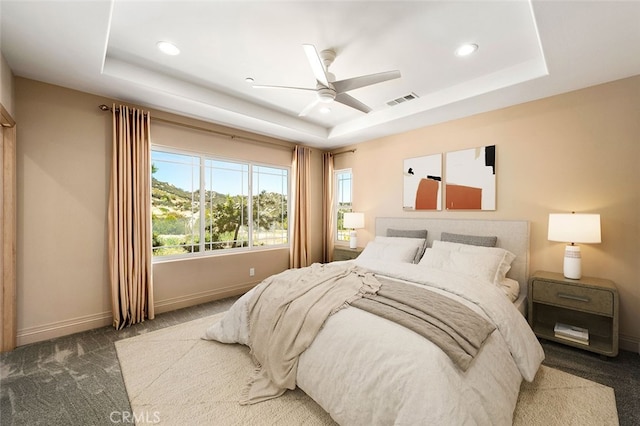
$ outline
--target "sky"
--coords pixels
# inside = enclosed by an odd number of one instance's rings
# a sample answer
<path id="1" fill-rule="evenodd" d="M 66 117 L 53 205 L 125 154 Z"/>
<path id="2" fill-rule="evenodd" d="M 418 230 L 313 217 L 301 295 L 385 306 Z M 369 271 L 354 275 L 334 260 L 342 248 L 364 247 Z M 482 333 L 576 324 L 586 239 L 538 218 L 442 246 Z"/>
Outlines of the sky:
<path id="1" fill-rule="evenodd" d="M 200 156 L 180 154 L 152 150 L 152 163 L 157 170 L 152 176 L 158 180 L 169 183 L 188 192 L 199 190 L 199 172 Z M 248 194 L 247 172 L 249 168 L 248 164 L 229 161 L 206 159 L 205 189 L 231 195 Z M 287 169 L 283 178 L 283 169 L 266 166 L 253 165 L 253 172 L 255 176 L 253 192 L 255 194 L 264 190 L 268 192 L 287 193 Z"/>

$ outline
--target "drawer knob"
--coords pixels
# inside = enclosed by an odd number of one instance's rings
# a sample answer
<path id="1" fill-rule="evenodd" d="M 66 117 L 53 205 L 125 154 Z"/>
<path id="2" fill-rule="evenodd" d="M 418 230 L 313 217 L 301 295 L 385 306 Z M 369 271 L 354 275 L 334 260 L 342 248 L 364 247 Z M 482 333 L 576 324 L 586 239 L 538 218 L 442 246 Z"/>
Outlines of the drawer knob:
<path id="1" fill-rule="evenodd" d="M 590 298 L 582 296 L 578 296 L 564 293 L 557 293 L 557 297 L 565 299 L 568 299 L 587 303 L 590 302 Z"/>

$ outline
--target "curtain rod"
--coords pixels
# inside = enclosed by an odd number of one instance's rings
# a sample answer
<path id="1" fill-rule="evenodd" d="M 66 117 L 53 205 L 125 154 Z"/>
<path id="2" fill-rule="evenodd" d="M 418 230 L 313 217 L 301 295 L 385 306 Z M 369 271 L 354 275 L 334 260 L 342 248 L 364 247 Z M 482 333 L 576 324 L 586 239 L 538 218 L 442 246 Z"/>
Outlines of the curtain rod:
<path id="1" fill-rule="evenodd" d="M 99 105 L 99 109 L 100 109 L 103 111 L 108 111 L 113 112 L 114 110 L 113 108 L 108 106 L 104 104 L 100 104 L 102 105 Z M 119 112 L 120 110 L 117 106 L 114 111 Z M 143 115 L 147 117 L 148 113 L 144 113 L 143 111 Z"/>
<path id="2" fill-rule="evenodd" d="M 358 150 L 356 149 L 350 149 L 352 150 L 347 150 L 334 153 L 333 154 L 332 152 L 333 156 L 336 156 L 348 153 L 354 153 Z"/>
<path id="3" fill-rule="evenodd" d="M 151 116 L 152 120 L 182 127 L 188 128 L 194 130 L 203 131 L 221 136 L 227 137 L 233 140 L 240 140 L 252 143 L 266 145 L 283 149 L 292 150 L 294 147 L 273 142 L 269 142 L 244 136 L 240 136 L 230 133 L 215 130 L 195 125 L 187 124 L 171 120 Z M 101 103 L 98 108 L 104 111 L 109 111 L 113 112 L 113 108 Z M 116 112 L 120 109 L 116 107 Z"/>

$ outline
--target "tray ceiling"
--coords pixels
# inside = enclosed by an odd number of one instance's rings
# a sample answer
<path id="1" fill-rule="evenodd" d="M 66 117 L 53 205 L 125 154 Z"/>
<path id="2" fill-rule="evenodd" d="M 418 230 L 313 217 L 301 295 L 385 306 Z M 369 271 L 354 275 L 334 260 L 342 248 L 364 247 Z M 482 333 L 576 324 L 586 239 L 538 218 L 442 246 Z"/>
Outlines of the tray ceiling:
<path id="1" fill-rule="evenodd" d="M 629 51 L 640 45 L 640 2 L 556 1 L 400 1 L 151 1 L 0 1 L 2 52 L 14 74 L 116 99 L 313 146 L 330 149 L 639 74 L 640 56 Z M 368 115 L 334 101 L 328 114 L 316 108 L 302 118 L 298 114 L 317 96 L 311 91 L 254 88 L 247 78 L 258 84 L 315 88 L 316 82 L 303 48 L 303 44 L 336 51 L 336 58 L 328 70 L 339 79 L 399 69 L 401 78 L 349 91 L 350 95 L 372 108 Z M 157 41 L 170 41 L 180 48 L 180 55 L 168 56 L 156 49 Z M 479 50 L 467 57 L 455 56 L 455 49 L 463 43 L 475 43 Z"/>

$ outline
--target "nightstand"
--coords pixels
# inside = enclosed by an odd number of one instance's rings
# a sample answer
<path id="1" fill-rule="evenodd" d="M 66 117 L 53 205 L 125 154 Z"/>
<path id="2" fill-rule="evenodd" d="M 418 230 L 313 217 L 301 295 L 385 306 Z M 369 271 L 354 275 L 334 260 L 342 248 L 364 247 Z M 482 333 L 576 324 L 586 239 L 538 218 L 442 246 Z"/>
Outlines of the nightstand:
<path id="1" fill-rule="evenodd" d="M 612 281 L 605 279 L 590 277 L 583 277 L 579 280 L 567 279 L 560 273 L 538 271 L 529 279 L 528 300 L 529 323 L 536 335 L 542 338 L 576 347 L 614 358 L 618 353 L 618 326 L 619 302 L 617 289 Z M 588 344 L 570 341 L 556 336 L 553 329 L 557 322 L 586 329 L 589 335 Z"/>
<path id="2" fill-rule="evenodd" d="M 357 258 L 362 251 L 362 248 L 357 248 L 353 249 L 346 246 L 334 246 L 333 259 L 335 261 L 351 260 Z"/>

